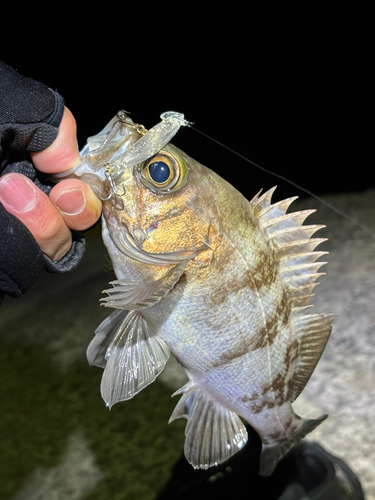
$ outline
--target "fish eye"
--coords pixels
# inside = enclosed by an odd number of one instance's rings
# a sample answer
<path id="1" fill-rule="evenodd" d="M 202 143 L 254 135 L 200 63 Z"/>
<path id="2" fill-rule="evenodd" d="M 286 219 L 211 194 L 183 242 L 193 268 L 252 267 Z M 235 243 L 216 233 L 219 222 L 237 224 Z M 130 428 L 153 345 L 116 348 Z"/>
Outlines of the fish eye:
<path id="1" fill-rule="evenodd" d="M 170 177 L 172 173 L 170 167 L 165 162 L 158 160 L 160 161 L 154 161 L 148 165 L 149 174 L 151 178 L 154 182 L 158 184 L 162 184 L 166 182 Z"/>
<path id="2" fill-rule="evenodd" d="M 185 162 L 174 150 L 173 152 L 167 148 L 165 148 L 140 166 L 141 178 L 142 181 L 146 186 L 154 191 L 161 193 L 168 193 L 176 191 L 181 188 L 185 184 L 187 176 L 187 167 Z"/>

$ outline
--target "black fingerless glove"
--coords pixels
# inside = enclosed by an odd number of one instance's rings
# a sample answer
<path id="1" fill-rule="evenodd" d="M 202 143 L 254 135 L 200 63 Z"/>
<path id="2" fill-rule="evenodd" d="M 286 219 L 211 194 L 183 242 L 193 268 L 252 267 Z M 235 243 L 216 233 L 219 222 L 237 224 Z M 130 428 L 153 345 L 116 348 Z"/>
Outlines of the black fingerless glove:
<path id="1" fill-rule="evenodd" d="M 43 84 L 32 79 L 23 77 L 12 68 L 0 61 L 0 176 L 13 172 L 24 174 L 48 195 L 51 185 L 46 178 L 35 170 L 28 153 L 30 151 L 36 152 L 44 150 L 56 139 L 64 110 L 64 102 L 61 96 Z M 32 234 L 17 218 L 7 212 L 0 202 L 0 226 L 1 230 L 0 247 L 0 304 L 5 293 L 13 297 L 17 297 L 29 290 L 38 279 L 43 270 L 58 273 L 68 272 L 76 267 L 84 254 L 85 241 L 81 233 L 73 233 L 73 243 L 67 254 L 58 262 L 52 261 L 42 253 Z"/>

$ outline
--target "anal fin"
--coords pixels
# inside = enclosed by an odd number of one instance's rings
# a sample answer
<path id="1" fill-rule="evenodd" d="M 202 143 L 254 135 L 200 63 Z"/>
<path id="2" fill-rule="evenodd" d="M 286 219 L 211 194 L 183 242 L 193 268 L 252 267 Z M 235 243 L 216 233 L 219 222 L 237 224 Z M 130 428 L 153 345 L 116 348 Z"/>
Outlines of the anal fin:
<path id="1" fill-rule="evenodd" d="M 184 392 L 171 416 L 169 422 L 182 417 L 188 419 L 185 431 L 186 436 L 184 450 L 186 459 L 195 468 L 206 469 L 225 461 L 242 448 L 247 443 L 247 432 L 245 427 L 238 415 L 228 410 L 214 400 L 203 390 L 190 382 L 175 394 Z"/>

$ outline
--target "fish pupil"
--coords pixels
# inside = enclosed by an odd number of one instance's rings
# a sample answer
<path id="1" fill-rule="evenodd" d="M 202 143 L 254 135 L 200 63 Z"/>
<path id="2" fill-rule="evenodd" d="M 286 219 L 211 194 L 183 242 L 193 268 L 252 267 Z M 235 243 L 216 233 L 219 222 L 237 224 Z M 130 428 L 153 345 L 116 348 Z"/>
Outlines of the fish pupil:
<path id="1" fill-rule="evenodd" d="M 152 162 L 149 166 L 149 173 L 152 180 L 157 183 L 163 183 L 169 179 L 170 175 L 170 168 L 165 162 L 159 161 L 154 161 L 156 162 Z"/>

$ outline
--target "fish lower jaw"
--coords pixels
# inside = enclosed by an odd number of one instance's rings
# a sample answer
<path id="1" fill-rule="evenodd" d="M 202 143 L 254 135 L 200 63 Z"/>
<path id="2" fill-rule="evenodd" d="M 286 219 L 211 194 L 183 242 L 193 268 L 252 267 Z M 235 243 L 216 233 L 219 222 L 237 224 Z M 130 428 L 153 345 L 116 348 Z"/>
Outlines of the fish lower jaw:
<path id="1" fill-rule="evenodd" d="M 158 228 L 158 222 L 154 222 L 149 225 L 146 229 L 142 228 L 138 225 L 132 224 L 131 222 L 127 222 L 123 220 L 119 221 L 115 214 L 111 213 L 106 206 L 103 210 L 103 215 L 109 228 L 110 233 L 121 230 L 126 231 L 134 241 L 141 250 L 145 241 L 150 239 L 150 236 L 154 230 Z"/>

